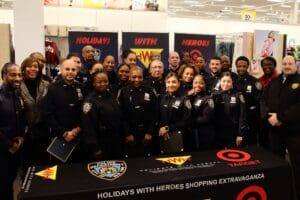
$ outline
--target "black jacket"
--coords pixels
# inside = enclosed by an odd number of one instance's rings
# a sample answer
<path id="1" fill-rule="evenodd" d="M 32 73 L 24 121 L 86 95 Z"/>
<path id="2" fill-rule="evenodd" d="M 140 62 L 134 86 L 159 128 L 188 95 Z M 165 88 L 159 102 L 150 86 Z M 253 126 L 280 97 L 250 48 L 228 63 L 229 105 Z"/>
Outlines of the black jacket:
<path id="1" fill-rule="evenodd" d="M 154 90 L 145 86 L 140 86 L 138 89 L 131 85 L 127 85 L 129 86 L 122 88 L 117 97 L 122 109 L 125 120 L 125 135 L 127 136 L 133 134 L 135 136 L 139 136 L 144 138 L 143 135 L 147 133 L 152 135 L 154 131 L 155 126 L 157 125 L 158 117 L 158 102 L 157 97 Z"/>
<path id="2" fill-rule="evenodd" d="M 48 92 L 44 99 L 43 104 L 43 109 L 45 120 L 48 126 L 51 130 L 52 136 L 62 136 L 65 131 L 69 131 L 75 127 L 80 126 L 81 118 L 81 108 L 84 97 L 82 91 L 82 85 L 75 80 L 70 86 L 64 82 L 61 77 L 57 81 L 49 85 Z"/>
<path id="3" fill-rule="evenodd" d="M 245 102 L 243 94 L 232 89 L 228 91 L 220 91 L 213 93 L 212 97 L 213 97 L 215 105 L 215 111 L 214 124 L 217 131 L 217 135 L 220 134 L 225 134 L 223 135 L 229 134 L 232 136 L 242 136 L 244 132 L 249 128 L 246 121 Z"/>
<path id="4" fill-rule="evenodd" d="M 174 131 L 178 131 L 186 129 L 189 122 L 192 107 L 189 99 L 185 96 L 181 96 L 179 91 L 172 95 L 166 94 L 165 93 L 162 97 L 160 101 L 160 112 L 159 127 L 168 126 L 170 132 Z"/>
<path id="5" fill-rule="evenodd" d="M 102 148 L 105 142 L 114 142 L 120 146 L 120 137 L 123 130 L 123 125 L 122 112 L 120 107 L 116 99 L 113 94 L 108 91 L 102 94 L 94 90 L 95 91 L 91 92 L 85 100 L 83 105 L 83 109 L 82 126 L 84 134 L 83 135 L 84 140 L 90 150 L 94 153 Z"/>
<path id="6" fill-rule="evenodd" d="M 264 91 L 261 103 L 261 113 L 263 119 L 267 120 L 269 116 L 268 113 L 277 113 L 278 120 L 282 122 L 281 128 L 284 128 L 290 132 L 298 132 L 299 134 L 300 128 L 300 74 L 288 75 L 283 84 L 283 76 L 282 74 L 271 81 L 267 88 Z"/>
<path id="7" fill-rule="evenodd" d="M 12 145 L 13 142 L 12 139 L 18 136 L 23 136 L 25 131 L 25 123 L 24 108 L 24 104 L 19 91 L 15 90 L 9 86 L 4 83 L 0 88 L 0 152 L 7 152 Z"/>

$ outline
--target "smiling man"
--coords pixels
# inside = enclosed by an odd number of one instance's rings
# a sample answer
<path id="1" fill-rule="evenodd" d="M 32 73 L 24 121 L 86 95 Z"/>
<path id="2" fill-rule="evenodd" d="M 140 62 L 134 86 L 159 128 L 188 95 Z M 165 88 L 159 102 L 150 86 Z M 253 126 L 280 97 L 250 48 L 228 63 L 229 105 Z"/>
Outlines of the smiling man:
<path id="1" fill-rule="evenodd" d="M 78 71 L 77 70 L 76 63 L 70 59 L 66 59 L 61 64 L 61 74 L 58 78 L 58 80 L 51 84 L 49 86 L 48 92 L 44 100 L 44 106 L 43 104 L 45 118 L 48 126 L 51 130 L 51 136 L 54 137 L 56 136 L 62 138 L 67 142 L 69 142 L 78 138 L 81 131 L 80 125 L 81 121 L 81 107 L 84 99 L 82 91 L 82 85 L 78 82 L 74 80 L 76 76 Z M 72 161 L 81 161 L 80 154 L 81 154 L 80 150 L 77 146 L 72 156 Z"/>
<path id="2" fill-rule="evenodd" d="M 296 183 L 296 188 L 298 199 L 300 198 L 300 156 L 299 158 L 300 150 L 300 80 L 300 76 L 297 72 L 297 68 L 295 58 L 289 55 L 283 58 L 282 65 L 282 74 L 273 80 L 266 89 L 263 95 L 261 111 L 262 111 L 262 117 L 268 122 L 271 127 L 269 130 L 270 146 L 273 153 L 285 159 L 286 147 L 288 150 L 290 159 L 294 172 Z"/>
<path id="3" fill-rule="evenodd" d="M 0 88 L 0 164 L 0 195 L 1 199 L 9 200 L 13 200 L 13 182 L 16 176 L 20 161 L 20 154 L 19 152 L 24 143 L 25 121 L 24 112 L 23 101 L 20 95 L 19 89 L 21 84 L 22 78 L 21 71 L 20 67 L 12 63 L 6 63 L 2 68 L 1 74 L 4 81 Z"/>

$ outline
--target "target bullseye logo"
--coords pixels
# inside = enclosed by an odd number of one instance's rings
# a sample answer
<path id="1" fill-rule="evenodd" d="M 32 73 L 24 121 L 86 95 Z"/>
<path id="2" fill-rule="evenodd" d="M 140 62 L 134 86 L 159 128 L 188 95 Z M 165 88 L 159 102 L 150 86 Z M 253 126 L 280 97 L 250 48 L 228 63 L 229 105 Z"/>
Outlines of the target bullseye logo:
<path id="1" fill-rule="evenodd" d="M 197 49 L 194 49 L 190 51 L 190 55 L 193 61 L 195 61 L 198 57 L 202 56 L 202 55 L 201 51 Z"/>
<path id="2" fill-rule="evenodd" d="M 266 191 L 262 187 L 255 185 L 251 186 L 250 186 L 242 190 L 238 195 L 236 199 L 237 200 L 267 200 L 267 195 Z"/>
<path id="3" fill-rule="evenodd" d="M 240 150 L 230 149 L 224 149 L 226 150 L 222 150 L 218 152 L 217 153 L 217 157 L 222 160 L 232 162 L 242 162 L 247 161 L 251 159 L 251 155 L 248 153 Z"/>

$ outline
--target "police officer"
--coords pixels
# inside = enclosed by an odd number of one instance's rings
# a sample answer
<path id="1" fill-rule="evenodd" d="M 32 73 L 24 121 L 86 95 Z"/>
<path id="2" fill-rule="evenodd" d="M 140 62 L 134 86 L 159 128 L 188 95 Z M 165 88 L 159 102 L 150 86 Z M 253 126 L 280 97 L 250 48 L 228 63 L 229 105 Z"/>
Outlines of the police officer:
<path id="1" fill-rule="evenodd" d="M 282 65 L 282 73 L 276 78 L 272 80 L 264 92 L 262 97 L 261 112 L 263 119 L 267 120 L 271 128 L 269 130 L 270 147 L 272 152 L 284 159 L 285 157 L 286 147 L 288 150 L 290 159 L 296 182 L 296 188 L 298 199 L 300 199 L 300 156 L 299 158 L 300 151 L 299 146 L 300 148 L 300 76 L 297 72 L 297 68 L 295 58 L 289 55 L 283 58 Z"/>
<path id="2" fill-rule="evenodd" d="M 213 93 L 213 97 L 215 105 L 215 109 L 214 124 L 216 132 L 215 143 L 215 148 L 220 149 L 227 147 L 233 147 L 241 145 L 243 138 L 243 133 L 246 129 L 245 116 L 246 118 L 245 111 L 245 101 L 242 93 L 238 92 L 233 88 L 233 83 L 232 78 L 230 72 L 223 72 L 220 78 L 220 90 Z"/>
<path id="3" fill-rule="evenodd" d="M 122 116 L 122 112 L 120 107 L 116 99 L 112 93 L 108 90 L 109 86 L 109 82 L 107 74 L 103 71 L 98 71 L 93 74 L 93 83 L 94 89 L 87 97 L 84 102 L 83 107 L 83 115 L 82 124 L 84 135 L 83 133 L 83 138 L 86 146 L 89 151 L 90 158 L 94 160 L 101 159 L 117 159 L 121 157 L 121 133 L 123 130 Z"/>
<path id="4" fill-rule="evenodd" d="M 0 195 L 1 199 L 6 200 L 13 200 L 13 182 L 16 176 L 20 161 L 20 155 L 19 153 L 24 141 L 25 124 L 25 120 L 23 102 L 19 90 L 21 84 L 22 76 L 20 67 L 12 63 L 6 63 L 1 70 L 2 78 L 4 81 L 0 88 L 0 164 Z"/>
<path id="5" fill-rule="evenodd" d="M 187 64 L 182 64 L 180 70 L 179 69 L 180 85 L 180 89 L 182 93 L 183 94 L 187 94 L 190 89 L 192 89 L 192 85 L 194 76 L 197 74 L 196 70 L 193 65 Z"/>
<path id="6" fill-rule="evenodd" d="M 156 93 L 159 97 L 163 94 L 165 93 L 165 84 L 163 78 L 164 70 L 164 66 L 162 61 L 158 60 L 153 60 L 150 64 L 149 72 L 150 76 L 146 77 L 143 84 L 154 89 Z"/>
<path id="7" fill-rule="evenodd" d="M 166 89 L 166 94 L 163 95 L 160 101 L 159 108 L 159 135 L 161 138 L 161 153 L 177 153 L 185 150 L 182 147 L 184 135 L 185 134 L 188 122 L 191 112 L 191 104 L 189 99 L 185 96 L 181 95 L 180 90 L 180 82 L 178 76 L 175 72 L 171 72 L 165 77 Z"/>
<path id="8" fill-rule="evenodd" d="M 118 66 L 117 73 L 117 78 L 116 83 L 110 85 L 110 88 L 111 92 L 117 96 L 118 91 L 122 88 L 127 86 L 128 84 L 130 68 L 130 66 L 126 64 L 121 64 Z"/>
<path id="9" fill-rule="evenodd" d="M 141 68 L 137 67 L 133 67 L 130 69 L 129 80 L 129 85 L 119 91 L 117 96 L 121 106 L 123 113 L 125 121 L 125 135 L 126 139 L 125 148 L 125 152 L 128 157 L 146 156 L 150 156 L 152 151 L 152 138 L 154 133 L 154 129 L 157 124 L 158 118 L 158 103 L 156 95 L 153 89 L 147 87 L 142 85 L 143 77 L 143 72 Z"/>
<path id="10" fill-rule="evenodd" d="M 246 120 L 250 129 L 244 132 L 243 143 L 245 145 L 256 145 L 260 128 L 260 113 L 259 104 L 261 95 L 261 91 L 262 87 L 258 79 L 248 74 L 247 70 L 248 70 L 250 63 L 249 59 L 245 56 L 241 56 L 236 59 L 235 63 L 238 75 L 238 77 L 236 80 L 236 87 L 237 91 L 241 92 L 245 98 L 246 112 Z"/>
<path id="11" fill-rule="evenodd" d="M 70 59 L 74 61 L 76 64 L 77 69 L 78 71 L 76 76 L 75 79 L 76 80 L 81 83 L 83 84 L 87 82 L 89 77 L 89 74 L 87 73 L 83 73 L 81 70 L 82 65 L 81 60 L 79 55 L 75 53 L 69 53 L 66 58 L 66 59 Z"/>
<path id="12" fill-rule="evenodd" d="M 196 75 L 193 81 L 193 89 L 189 92 L 189 96 L 192 106 L 191 120 L 190 121 L 192 129 L 190 135 L 191 133 L 191 137 L 192 150 L 197 150 L 195 151 L 211 149 L 213 147 L 214 135 L 215 137 L 214 129 L 212 121 L 214 116 L 214 103 L 212 97 L 206 93 L 205 88 L 205 81 L 203 75 Z"/>
<path id="13" fill-rule="evenodd" d="M 51 130 L 51 136 L 54 137 L 56 136 L 64 138 L 65 141 L 69 142 L 78 139 L 81 129 L 80 125 L 81 121 L 81 109 L 84 96 L 82 92 L 82 86 L 79 82 L 75 81 L 75 77 L 77 73 L 76 65 L 74 61 L 69 59 L 70 60 L 64 60 L 61 64 L 61 74 L 55 82 L 49 85 L 48 92 L 44 100 L 44 109 L 45 119 L 48 126 Z M 82 150 L 79 146 L 76 146 L 77 151 L 73 152 L 72 159 L 74 161 L 81 161 L 80 155 Z"/>
<path id="14" fill-rule="evenodd" d="M 211 58 L 209 64 L 209 68 L 211 72 L 211 76 L 207 78 L 206 89 L 207 87 L 207 91 L 210 95 L 213 91 L 219 90 L 220 82 L 219 84 L 220 78 L 220 76 L 222 72 L 221 63 L 221 58 L 217 56 L 215 56 Z"/>

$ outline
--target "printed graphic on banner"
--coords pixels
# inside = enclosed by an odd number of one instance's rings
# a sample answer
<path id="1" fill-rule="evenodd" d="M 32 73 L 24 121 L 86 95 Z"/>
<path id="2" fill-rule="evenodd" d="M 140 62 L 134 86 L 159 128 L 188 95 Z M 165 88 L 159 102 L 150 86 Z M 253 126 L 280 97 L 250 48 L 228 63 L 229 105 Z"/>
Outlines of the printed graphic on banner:
<path id="1" fill-rule="evenodd" d="M 254 37 L 254 59 L 262 58 L 264 57 L 271 56 L 275 58 L 278 57 L 279 32 L 278 31 L 268 30 L 255 30 Z"/>
<path id="2" fill-rule="evenodd" d="M 44 170 L 40 171 L 34 174 L 36 175 L 45 178 L 43 179 L 56 180 L 57 169 L 58 167 L 56 164 L 55 166 L 48 168 L 47 168 Z"/>
<path id="3" fill-rule="evenodd" d="M 229 162 L 228 165 L 231 167 L 236 167 L 253 165 L 257 165 L 261 163 L 260 160 L 253 160 L 250 154 L 244 151 L 233 149 L 224 149 L 226 150 L 221 150 L 217 152 L 216 156 L 221 160 Z"/>
<path id="4" fill-rule="evenodd" d="M 216 47 L 215 48 L 216 42 L 216 36 L 214 35 L 207 35 L 187 34 L 181 34 L 175 33 L 175 43 L 174 45 L 175 49 L 179 54 L 186 51 L 190 53 L 191 60 L 189 62 L 194 63 L 197 58 L 198 57 L 203 56 L 208 61 L 215 55 Z"/>
<path id="5" fill-rule="evenodd" d="M 217 157 L 225 161 L 234 162 L 239 162 L 248 161 L 251 157 L 252 156 L 248 153 L 240 150 L 230 149 L 224 149 L 226 150 L 222 150 L 218 152 L 217 153 Z"/>
<path id="6" fill-rule="evenodd" d="M 266 191 L 262 187 L 255 185 L 251 186 L 250 186 L 242 190 L 238 195 L 236 199 L 237 200 L 248 200 L 253 199 L 253 200 L 257 199 L 260 200 L 268 200 Z"/>
<path id="7" fill-rule="evenodd" d="M 115 58 L 116 66 L 118 65 L 118 34 L 116 33 L 104 32 L 82 32 L 72 31 L 70 32 L 69 33 L 69 52 L 72 53 L 76 53 L 80 55 L 81 57 L 82 52 L 82 48 L 87 45 L 90 45 L 94 47 L 95 51 L 95 59 L 101 61 L 99 62 L 103 62 L 103 60 L 107 55 L 111 55 Z"/>
<path id="8" fill-rule="evenodd" d="M 168 163 L 173 164 L 179 166 L 183 165 L 187 160 L 191 160 L 191 156 L 190 155 L 188 156 L 182 156 L 172 157 L 160 158 L 156 158 L 156 160 L 161 161 L 163 163 Z"/>
<path id="9" fill-rule="evenodd" d="M 120 177 L 125 173 L 127 169 L 127 165 L 125 161 L 115 160 L 107 160 L 109 161 L 104 161 L 89 163 L 88 166 L 88 170 L 92 175 L 96 177 L 104 180 L 111 181 L 115 180 Z"/>
<path id="10" fill-rule="evenodd" d="M 126 32 L 122 33 L 122 50 L 130 50 L 136 53 L 136 54 L 138 58 L 137 65 L 143 68 L 144 70 L 148 68 L 151 61 L 150 59 L 151 53 L 152 52 L 157 52 L 161 54 L 161 59 L 166 69 L 168 66 L 169 40 L 169 36 L 168 33 L 135 33 Z"/>
<path id="11" fill-rule="evenodd" d="M 138 57 L 140 62 L 142 62 L 142 63 L 147 69 L 147 65 L 148 67 L 151 61 L 150 60 L 151 52 L 158 52 L 160 55 L 163 50 L 164 49 L 145 49 L 131 48 L 130 50 L 134 52 L 137 56 Z"/>

